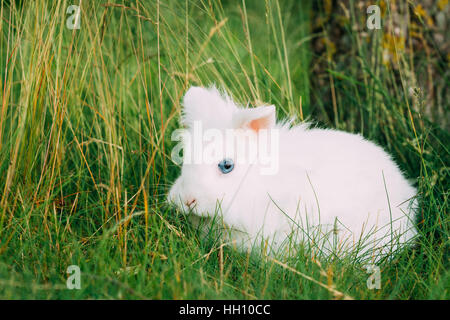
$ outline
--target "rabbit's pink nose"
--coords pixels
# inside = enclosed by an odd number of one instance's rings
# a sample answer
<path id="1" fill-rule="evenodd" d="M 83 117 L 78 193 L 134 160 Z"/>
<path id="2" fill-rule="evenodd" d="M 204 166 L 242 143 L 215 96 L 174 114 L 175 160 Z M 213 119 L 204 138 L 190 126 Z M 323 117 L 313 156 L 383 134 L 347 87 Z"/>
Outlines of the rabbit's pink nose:
<path id="1" fill-rule="evenodd" d="M 190 209 L 192 209 L 192 208 L 195 204 L 196 203 L 196 199 L 192 198 L 190 198 L 185 201 L 185 205 Z"/>

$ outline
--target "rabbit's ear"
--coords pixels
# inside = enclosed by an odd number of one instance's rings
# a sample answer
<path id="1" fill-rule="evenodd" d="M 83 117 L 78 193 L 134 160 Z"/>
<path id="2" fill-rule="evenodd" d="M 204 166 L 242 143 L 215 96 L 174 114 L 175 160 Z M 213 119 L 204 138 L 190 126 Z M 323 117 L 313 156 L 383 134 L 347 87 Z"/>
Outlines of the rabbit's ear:
<path id="1" fill-rule="evenodd" d="M 224 126 L 226 121 L 230 121 L 233 113 L 236 107 L 228 96 L 219 92 L 215 87 L 205 88 L 192 86 L 186 93 L 183 99 L 183 111 L 182 122 L 184 126 L 191 127 L 195 121 L 201 121 L 203 126 L 206 127 L 218 128 Z"/>
<path id="2" fill-rule="evenodd" d="M 257 132 L 262 129 L 271 129 L 275 125 L 276 121 L 276 110 L 274 104 L 269 106 L 264 106 L 253 108 L 245 109 L 241 109 L 233 115 L 233 124 L 236 129 L 241 128 L 248 128 L 253 130 Z"/>

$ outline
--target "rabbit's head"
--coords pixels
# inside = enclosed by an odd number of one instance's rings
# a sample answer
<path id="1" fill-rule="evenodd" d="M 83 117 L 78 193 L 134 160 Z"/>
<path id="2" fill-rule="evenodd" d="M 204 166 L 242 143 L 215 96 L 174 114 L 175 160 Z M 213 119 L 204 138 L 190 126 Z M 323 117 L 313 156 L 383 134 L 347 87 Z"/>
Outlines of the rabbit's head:
<path id="1" fill-rule="evenodd" d="M 183 163 L 180 177 L 175 181 L 168 195 L 168 200 L 187 212 L 191 210 L 198 215 L 205 216 L 225 211 L 232 205 L 240 206 L 234 202 L 243 201 L 258 189 L 260 183 L 257 178 L 264 174 L 264 168 L 273 167 L 273 163 L 269 164 L 272 156 L 277 156 L 276 143 L 272 134 L 276 121 L 275 106 L 264 106 L 253 108 L 242 108 L 237 106 L 230 97 L 214 88 L 191 87 L 184 96 L 183 103 L 182 123 L 184 127 L 180 138 L 183 151 Z"/>

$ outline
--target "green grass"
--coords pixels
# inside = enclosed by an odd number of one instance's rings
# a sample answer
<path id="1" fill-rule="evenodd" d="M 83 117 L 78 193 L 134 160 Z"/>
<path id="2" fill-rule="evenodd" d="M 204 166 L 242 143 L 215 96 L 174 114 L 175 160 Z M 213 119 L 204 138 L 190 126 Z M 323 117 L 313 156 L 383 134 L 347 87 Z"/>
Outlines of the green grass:
<path id="1" fill-rule="evenodd" d="M 369 31 L 364 29 L 366 13 L 352 1 L 346 2 L 342 17 L 328 11 L 326 0 L 311 5 L 309 1 L 136 1 L 82 1 L 81 30 L 66 29 L 67 8 L 73 1 L 2 2 L 0 30 L 0 298 L 36 299 L 100 298 L 213 299 L 319 299 L 342 298 L 342 294 L 357 299 L 448 299 L 450 282 L 448 197 L 449 183 L 449 134 L 446 119 L 448 107 L 448 62 L 446 56 L 432 55 L 436 50 L 431 41 L 428 53 L 407 50 L 395 44 L 389 48 L 397 60 L 383 65 L 382 54 L 388 24 L 394 21 L 388 9 L 383 20 L 383 30 Z M 415 179 L 420 195 L 418 221 L 421 238 L 414 249 L 399 252 L 394 260 L 381 263 L 381 290 L 369 290 L 366 285 L 368 275 L 361 264 L 350 259 L 317 261 L 304 254 L 284 260 L 282 265 L 271 260 L 238 253 L 222 244 L 217 237 L 202 239 L 185 218 L 165 204 L 165 193 L 180 171 L 170 160 L 170 132 L 179 127 L 180 99 L 189 85 L 208 85 L 212 83 L 224 87 L 241 103 L 271 102 L 276 105 L 281 118 L 288 116 L 318 121 L 319 125 L 359 133 L 383 145 L 394 157 L 409 178 Z M 80 266 L 82 273 L 81 290 L 68 290 L 66 268 L 74 264 Z M 344 54 L 334 53 L 332 33 L 339 22 L 348 51 Z M 325 52 L 311 49 L 318 39 L 324 39 Z M 426 75 L 431 65 L 434 70 L 430 93 Z M 409 10 L 414 5 L 400 2 L 398 10 Z M 427 41 L 427 26 L 418 22 Z M 415 18 L 406 14 L 408 24 Z M 355 23 L 363 30 L 355 32 Z"/>

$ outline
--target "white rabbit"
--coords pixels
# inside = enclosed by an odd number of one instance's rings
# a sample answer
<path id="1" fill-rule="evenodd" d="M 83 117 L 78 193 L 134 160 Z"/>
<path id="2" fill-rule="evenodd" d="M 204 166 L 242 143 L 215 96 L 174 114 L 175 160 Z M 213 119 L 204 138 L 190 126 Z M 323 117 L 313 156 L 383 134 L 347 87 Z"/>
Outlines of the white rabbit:
<path id="1" fill-rule="evenodd" d="M 191 87 L 184 96 L 182 122 L 191 136 L 184 139 L 184 156 L 181 176 L 174 182 L 167 199 L 186 212 L 202 217 L 211 217 L 217 214 L 232 232 L 230 236 L 241 250 L 246 250 L 255 245 L 269 246 L 272 251 L 290 249 L 300 242 L 327 255 L 333 252 L 338 255 L 352 253 L 358 257 L 367 256 L 377 259 L 411 240 L 417 233 L 415 226 L 416 191 L 407 180 L 388 154 L 380 147 L 359 135 L 333 130 L 309 128 L 307 124 L 291 127 L 288 123 L 276 124 L 275 106 L 263 106 L 255 108 L 239 108 L 229 96 L 213 88 Z M 271 157 L 277 164 L 272 172 L 260 161 L 248 161 L 249 149 L 256 140 L 248 139 L 261 137 L 263 132 L 276 133 L 276 140 L 271 140 Z M 207 131 L 215 132 L 201 142 L 203 150 L 217 147 L 215 152 L 211 152 L 208 161 L 186 161 L 187 149 L 199 133 L 197 124 Z M 225 149 L 222 143 L 210 138 L 226 132 L 240 132 Z M 237 147 L 249 143 L 245 149 Z M 266 139 L 262 139 L 262 144 L 270 142 Z M 223 153 L 216 151 L 224 149 Z"/>

